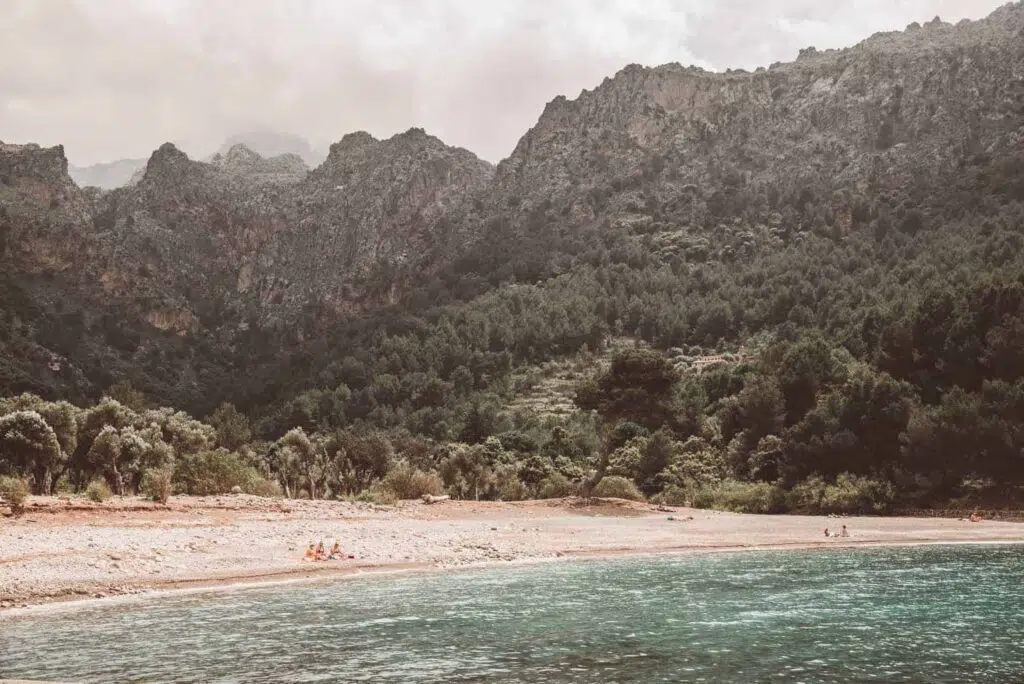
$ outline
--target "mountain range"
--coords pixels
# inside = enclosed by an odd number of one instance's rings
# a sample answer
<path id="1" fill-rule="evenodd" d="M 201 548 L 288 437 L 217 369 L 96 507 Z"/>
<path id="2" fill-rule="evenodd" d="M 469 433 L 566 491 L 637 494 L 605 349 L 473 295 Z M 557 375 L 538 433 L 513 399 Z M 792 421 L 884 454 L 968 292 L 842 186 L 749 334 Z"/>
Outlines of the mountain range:
<path id="1" fill-rule="evenodd" d="M 62 148 L 0 142 L 0 394 L 26 391 L 85 400 L 128 378 L 154 400 L 202 413 L 228 398 L 259 412 L 309 387 L 332 385 L 322 374 L 341 358 L 365 359 L 370 338 L 379 353 L 382 335 L 419 335 L 445 317 L 464 317 L 493 298 L 521 302 L 523 287 L 559 288 L 559 283 L 606 267 L 625 288 L 631 270 L 651 267 L 702 294 L 714 288 L 707 276 L 721 267 L 738 274 L 757 257 L 886 234 L 890 229 L 922 239 L 953 219 L 999 215 L 1000 208 L 1024 200 L 1024 4 L 1017 1 L 981 20 L 950 25 L 937 20 L 874 36 L 845 50 L 804 50 L 794 62 L 719 74 L 673 64 L 650 68 L 632 64 L 575 99 L 553 99 L 507 158 L 496 167 L 417 128 L 381 141 L 362 131 L 343 136 L 322 159 L 304 141 L 265 134 L 240 136 L 203 162 L 167 143 L 141 165 L 132 159 L 87 169 L 71 169 Z M 609 334 L 635 335 L 657 345 L 729 346 L 798 319 L 791 312 L 803 306 L 820 325 L 830 314 L 813 291 L 791 296 L 764 289 L 766 313 L 759 317 L 726 308 L 690 309 L 671 284 L 633 294 L 620 311 L 601 310 L 578 289 L 579 329 L 594 315 Z M 604 335 L 587 328 L 550 351 L 528 341 L 507 363 L 537 362 Z M 645 323 L 641 311 L 650 297 L 674 302 L 680 319 L 672 330 Z M 494 352 L 512 345 L 483 326 L 480 348 Z M 473 369 L 478 384 L 500 371 Z M 435 363 L 448 375 L 463 362 Z M 879 266 L 858 256 L 861 270 Z"/>
<path id="2" fill-rule="evenodd" d="M 283 155 L 294 155 L 300 158 L 307 167 L 312 168 L 323 162 L 325 154 L 316 149 L 306 140 L 300 136 L 279 133 L 274 131 L 257 129 L 229 136 L 215 153 L 204 158 L 204 161 L 211 161 L 214 156 L 227 154 L 232 148 L 241 145 L 261 156 L 272 157 Z M 110 190 L 132 184 L 140 180 L 147 164 L 147 159 L 121 159 L 115 161 L 83 166 L 69 164 L 68 173 L 79 188 L 94 187 L 104 190 Z"/>

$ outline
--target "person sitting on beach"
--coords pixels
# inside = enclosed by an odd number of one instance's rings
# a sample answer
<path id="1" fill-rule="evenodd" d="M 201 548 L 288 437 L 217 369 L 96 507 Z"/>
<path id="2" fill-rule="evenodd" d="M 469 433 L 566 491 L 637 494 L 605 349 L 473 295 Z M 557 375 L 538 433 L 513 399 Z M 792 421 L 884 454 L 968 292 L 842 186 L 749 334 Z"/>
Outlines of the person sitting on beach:
<path id="1" fill-rule="evenodd" d="M 307 548 L 304 555 L 304 560 L 308 562 L 315 561 L 316 559 L 316 555 L 314 549 L 314 544 L 310 543 Z"/>
<path id="2" fill-rule="evenodd" d="M 829 529 L 826 527 L 824 531 L 825 538 L 826 537 L 831 537 L 831 535 Z"/>
<path id="3" fill-rule="evenodd" d="M 973 523 L 981 522 L 984 519 L 975 512 L 972 512 L 972 513 L 969 518 L 969 521 Z"/>
<path id="4" fill-rule="evenodd" d="M 328 555 L 325 548 L 323 540 L 321 540 L 316 548 L 315 556 L 315 560 L 319 561 L 323 561 L 328 560 Z"/>
<path id="5" fill-rule="evenodd" d="M 329 557 L 330 560 L 341 560 L 344 558 L 340 544 L 339 540 L 336 539 L 331 549 Z"/>
<path id="6" fill-rule="evenodd" d="M 846 525 L 844 524 L 839 534 L 840 537 L 849 537 L 849 533 Z"/>

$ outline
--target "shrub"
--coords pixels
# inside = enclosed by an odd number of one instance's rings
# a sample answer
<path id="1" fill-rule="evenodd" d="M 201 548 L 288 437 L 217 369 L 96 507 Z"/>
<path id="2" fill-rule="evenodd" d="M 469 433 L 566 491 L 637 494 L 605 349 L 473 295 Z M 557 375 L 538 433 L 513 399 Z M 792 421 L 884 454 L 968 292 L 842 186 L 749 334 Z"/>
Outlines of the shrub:
<path id="1" fill-rule="evenodd" d="M 543 499 L 550 499 L 567 497 L 572 495 L 575 491 L 575 487 L 567 477 L 561 473 L 555 472 L 547 477 L 539 484 L 538 491 L 538 498 Z"/>
<path id="2" fill-rule="evenodd" d="M 140 489 L 141 493 L 156 502 L 163 504 L 167 504 L 172 492 L 172 471 L 168 468 L 148 469 L 143 475 Z"/>
<path id="3" fill-rule="evenodd" d="M 674 485 L 670 485 L 658 494 L 651 498 L 651 502 L 657 504 L 662 504 L 670 506 L 691 506 L 694 498 L 694 490 Z"/>
<path id="4" fill-rule="evenodd" d="M 837 477 L 835 483 L 829 484 L 819 477 L 813 476 L 793 487 L 788 496 L 790 509 L 811 514 L 851 514 L 858 513 L 863 514 L 882 513 L 889 509 L 894 497 L 894 489 L 891 483 L 879 481 L 844 473 Z"/>
<path id="5" fill-rule="evenodd" d="M 247 493 L 256 496 L 268 498 L 281 498 L 283 495 L 283 490 L 278 482 L 259 477 L 251 482 L 248 490 L 242 489 Z"/>
<path id="6" fill-rule="evenodd" d="M 894 497 L 894 489 L 890 483 L 873 480 L 844 473 L 838 476 L 835 483 L 825 487 L 821 503 L 821 513 L 881 513 L 888 509 Z"/>
<path id="7" fill-rule="evenodd" d="M 393 506 L 397 504 L 399 500 L 393 491 L 379 485 L 361 492 L 353 499 L 358 502 L 371 503 L 383 506 Z"/>
<path id="8" fill-rule="evenodd" d="M 778 487 L 766 482 L 749 483 L 727 480 L 714 487 L 700 490 L 695 493 L 693 503 L 696 508 L 707 508 L 742 513 L 778 513 L 787 511 L 786 494 Z"/>
<path id="9" fill-rule="evenodd" d="M 54 488 L 54 493 L 59 496 L 69 496 L 75 493 L 74 487 L 72 485 L 67 474 L 65 474 L 60 476 Z"/>
<path id="10" fill-rule="evenodd" d="M 425 494 L 440 495 L 444 489 L 443 482 L 437 474 L 424 472 L 403 461 L 398 464 L 388 472 L 381 483 L 382 487 L 392 492 L 398 500 L 419 499 Z"/>
<path id="11" fill-rule="evenodd" d="M 593 495 L 600 498 L 618 498 L 636 501 L 643 500 L 643 495 L 632 480 L 619 476 L 605 476 L 597 485 L 593 490 Z"/>
<path id="12" fill-rule="evenodd" d="M 500 501 L 521 501 L 529 498 L 530 493 L 528 488 L 522 481 L 517 478 L 507 478 L 500 486 L 498 497 Z"/>
<path id="13" fill-rule="evenodd" d="M 492 500 L 517 501 L 529 498 L 529 489 L 521 480 L 518 467 L 514 465 L 501 465 L 491 470 L 491 482 L 489 490 L 483 498 Z"/>
<path id="14" fill-rule="evenodd" d="M 816 514 L 821 512 L 822 502 L 825 496 L 826 482 L 819 476 L 812 476 L 794 486 L 788 493 L 789 509 L 810 514 Z"/>
<path id="15" fill-rule="evenodd" d="M 179 459 L 174 475 L 174 483 L 187 494 L 203 496 L 229 493 L 237 486 L 247 493 L 252 493 L 257 489 L 265 488 L 263 479 L 256 469 L 249 465 L 236 453 L 218 450 L 185 456 Z"/>
<path id="16" fill-rule="evenodd" d="M 7 502 L 13 515 L 18 516 L 24 512 L 25 505 L 30 491 L 28 484 L 25 480 L 12 477 L 0 477 L 0 493 Z"/>
<path id="17" fill-rule="evenodd" d="M 111 498 L 112 494 L 110 487 L 103 479 L 95 479 L 90 482 L 87 487 L 85 492 L 88 499 L 94 502 L 101 503 L 106 501 Z"/>

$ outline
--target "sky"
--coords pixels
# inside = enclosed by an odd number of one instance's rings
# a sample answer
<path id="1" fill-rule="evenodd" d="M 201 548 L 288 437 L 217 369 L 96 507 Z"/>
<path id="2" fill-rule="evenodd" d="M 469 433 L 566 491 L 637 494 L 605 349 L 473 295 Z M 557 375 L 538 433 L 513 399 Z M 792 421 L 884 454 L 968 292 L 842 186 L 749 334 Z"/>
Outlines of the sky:
<path id="1" fill-rule="evenodd" d="M 145 158 L 163 142 L 172 141 L 197 158 L 213 152 L 230 135 L 258 129 L 300 135 L 322 148 L 351 131 L 364 130 L 383 138 L 415 126 L 495 163 L 507 156 L 550 100 L 559 95 L 574 98 L 631 62 L 650 66 L 673 61 L 717 71 L 793 60 L 800 49 L 812 45 L 820 49 L 850 46 L 878 31 L 902 29 L 913 21 L 974 19 L 986 16 L 1007 0 L 244 0 L 0 0 L 0 141 L 64 146 L 71 163 L 80 165 L 131 157 Z"/>

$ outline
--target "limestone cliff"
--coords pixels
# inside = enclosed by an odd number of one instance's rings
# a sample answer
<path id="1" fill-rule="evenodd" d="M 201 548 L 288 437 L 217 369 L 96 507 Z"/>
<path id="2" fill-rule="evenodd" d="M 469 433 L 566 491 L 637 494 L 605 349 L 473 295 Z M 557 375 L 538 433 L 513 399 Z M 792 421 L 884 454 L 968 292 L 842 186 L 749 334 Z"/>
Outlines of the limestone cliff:
<path id="1" fill-rule="evenodd" d="M 560 224 L 583 224 L 602 215 L 652 218 L 669 222 L 699 222 L 711 203 L 729 202 L 730 190 L 740 185 L 762 186 L 773 193 L 887 190 L 913 182 L 935 182 L 973 163 L 1024 156 L 1024 3 L 1007 5 L 986 19 L 952 26 L 937 20 L 902 32 L 878 34 L 847 50 L 804 50 L 795 62 L 746 72 L 711 73 L 674 64 L 651 68 L 632 65 L 571 101 L 560 96 L 547 105 L 537 124 L 522 138 L 512 155 L 498 166 L 488 203 L 491 212 L 513 206 L 520 221 L 537 209 L 553 207 L 560 212 Z M 837 199 L 837 210 L 849 208 L 849 197 Z"/>
<path id="2" fill-rule="evenodd" d="M 97 225 L 105 229 L 106 289 L 112 295 L 147 297 L 172 310 L 190 311 L 192 325 L 219 327 L 226 321 L 263 326 L 285 326 L 303 336 L 314 332 L 304 327 L 325 316 L 350 313 L 396 300 L 404 278 L 442 263 L 456 233 L 450 216 L 472 195 L 484 189 L 493 169 L 467 151 L 451 148 L 417 129 L 380 142 L 364 133 L 351 134 L 335 145 L 322 165 L 310 172 L 295 154 L 265 159 L 240 144 L 206 163 L 191 160 L 170 143 L 155 151 L 139 184 L 103 196 L 97 204 Z"/>

